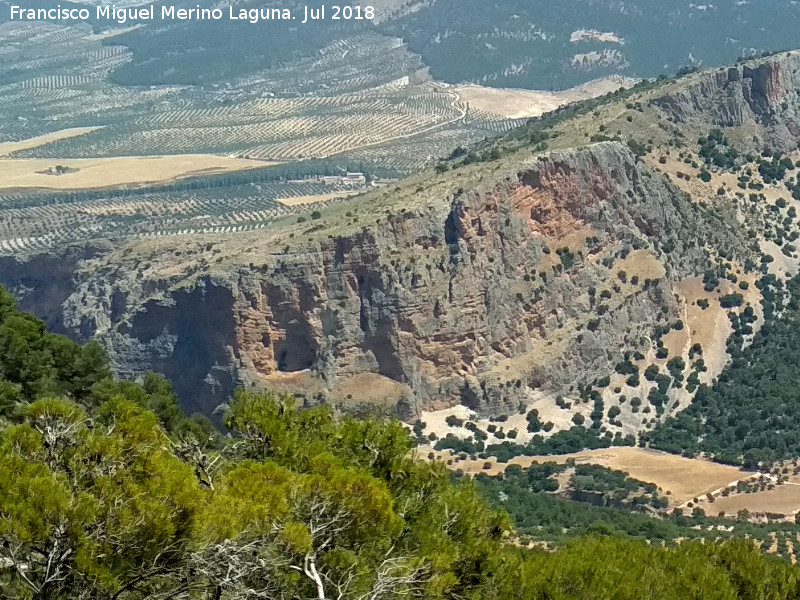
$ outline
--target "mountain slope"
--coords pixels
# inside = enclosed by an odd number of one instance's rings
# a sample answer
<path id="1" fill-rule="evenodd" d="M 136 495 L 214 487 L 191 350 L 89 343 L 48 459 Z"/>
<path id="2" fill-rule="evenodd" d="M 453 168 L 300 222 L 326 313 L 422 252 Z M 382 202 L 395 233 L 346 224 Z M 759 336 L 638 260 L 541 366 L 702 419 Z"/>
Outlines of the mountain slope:
<path id="1" fill-rule="evenodd" d="M 796 147 L 800 128 L 796 79 L 800 58 L 792 52 L 725 70 L 693 74 L 679 81 L 644 85 L 622 98 L 563 111 L 442 164 L 441 168 L 326 208 L 309 220 L 290 217 L 265 230 L 226 236 L 143 238 L 77 262 L 74 279 L 56 292 L 62 305 L 59 327 L 77 337 L 98 336 L 120 374 L 136 374 L 152 368 L 170 377 L 186 408 L 208 413 L 226 398 L 236 383 L 297 391 L 310 402 L 379 405 L 408 417 L 462 403 L 485 416 L 509 415 L 535 407 L 553 434 L 580 421 L 611 438 L 636 434 L 688 404 L 699 383 L 711 383 L 726 364 L 725 342 L 731 331 L 727 312 L 751 314 L 756 328 L 760 322 L 760 292 L 755 284 L 763 255 L 773 256 L 769 269 L 791 272 L 797 259 L 781 250 L 792 226 L 778 232 L 771 222 L 779 195 L 791 196 L 783 181 L 765 181 L 752 150 L 788 151 Z M 716 167 L 702 162 L 736 146 L 736 166 Z M 717 127 L 726 128 L 717 146 L 698 146 L 697 139 Z M 737 174 L 761 189 L 754 199 L 740 190 Z M 28 272 L 29 281 L 37 281 L 35 261 Z"/>

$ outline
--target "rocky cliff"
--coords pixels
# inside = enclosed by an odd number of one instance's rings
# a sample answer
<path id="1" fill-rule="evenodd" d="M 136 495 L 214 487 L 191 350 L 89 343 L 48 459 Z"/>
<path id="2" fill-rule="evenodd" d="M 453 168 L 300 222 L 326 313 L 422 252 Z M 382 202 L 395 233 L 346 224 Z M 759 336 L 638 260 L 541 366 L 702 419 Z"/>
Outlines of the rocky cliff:
<path id="1" fill-rule="evenodd" d="M 794 51 L 756 61 L 694 75 L 688 82 L 682 82 L 678 89 L 653 100 L 653 104 L 662 109 L 678 123 L 695 125 L 700 124 L 703 129 L 710 126 L 727 127 L 757 126 L 748 131 L 749 135 L 741 137 L 740 143 L 753 150 L 759 151 L 766 146 L 776 150 L 787 151 L 796 149 L 800 131 L 800 52 Z"/>
<path id="2" fill-rule="evenodd" d="M 183 261 L 165 260 L 178 246 L 154 252 L 159 265 L 125 257 L 125 251 L 81 261 L 74 289 L 65 291 L 62 328 L 77 337 L 97 336 L 105 345 L 118 372 L 128 376 L 151 368 L 170 377 L 188 409 L 209 412 L 239 383 L 289 387 L 310 397 L 343 403 L 365 399 L 413 411 L 463 403 L 483 413 L 506 413 L 528 403 L 539 393 L 566 394 L 609 372 L 625 352 L 644 348 L 655 324 L 680 318 L 673 287 L 679 280 L 702 273 L 709 263 L 704 247 L 710 244 L 743 250 L 735 220 L 723 211 L 699 205 L 618 143 L 601 143 L 580 149 L 552 152 L 450 197 L 433 198 L 427 206 L 404 210 L 369 226 L 292 245 L 243 264 L 244 255 L 217 267 L 203 259 L 193 266 L 185 249 Z"/>
<path id="3" fill-rule="evenodd" d="M 47 256 L 0 264 L 0 283 L 13 286 L 25 307 L 49 317 L 50 324 L 79 339 L 95 336 L 105 345 L 119 374 L 132 377 L 151 368 L 171 378 L 186 408 L 210 413 L 238 385 L 288 389 L 313 402 L 380 405 L 411 418 L 421 411 L 463 404 L 485 415 L 508 414 L 545 398 L 579 398 L 588 386 L 606 380 L 603 398 L 619 408 L 627 398 L 647 398 L 655 384 L 624 377 L 616 366 L 631 358 L 642 372 L 649 364 L 667 368 L 660 343 L 674 356 L 690 359 L 693 346 L 709 347 L 699 381 L 711 381 L 725 363 L 724 342 L 730 331 L 727 312 L 709 303 L 701 276 L 720 265 L 729 278 L 711 292 L 712 300 L 739 290 L 731 281 L 752 282 L 762 225 L 776 210 L 738 193 L 734 174 L 714 171 L 714 181 L 701 181 L 695 139 L 712 127 L 722 127 L 742 150 L 795 149 L 800 138 L 800 54 L 790 53 L 722 70 L 700 73 L 631 98 L 627 104 L 611 103 L 555 125 L 550 151 L 519 147 L 504 157 L 438 174 L 429 173 L 325 209 L 319 220 L 290 219 L 262 231 L 220 235 L 145 238 L 75 255 L 46 282 Z M 614 433 L 634 432 L 652 419 L 626 407 Z M 678 384 L 668 391 L 672 409 L 685 405 L 691 396 Z M 625 140 L 589 143 L 601 131 Z M 758 291 L 751 284 L 745 300 L 758 306 Z M 775 246 L 780 265 L 795 260 Z M 570 427 L 572 413 L 565 413 L 556 428 Z"/>

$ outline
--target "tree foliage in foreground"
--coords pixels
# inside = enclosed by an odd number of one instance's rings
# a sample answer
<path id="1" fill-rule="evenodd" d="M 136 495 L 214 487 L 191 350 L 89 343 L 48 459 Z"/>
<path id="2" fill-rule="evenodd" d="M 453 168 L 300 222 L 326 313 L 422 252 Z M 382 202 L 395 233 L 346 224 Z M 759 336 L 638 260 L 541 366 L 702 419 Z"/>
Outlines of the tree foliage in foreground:
<path id="1" fill-rule="evenodd" d="M 154 414 L 119 394 L 91 412 L 68 400 L 45 397 L 27 406 L 22 423 L 6 426 L 0 436 L 0 505 L 4 587 L 9 597 L 56 598 L 391 598 L 399 596 L 458 597 L 479 586 L 493 570 L 483 568 L 494 559 L 508 525 L 505 515 L 487 508 L 472 485 L 453 486 L 444 467 L 407 459 L 412 442 L 400 424 L 335 418 L 327 408 L 298 411 L 289 397 L 240 395 L 233 402 L 227 418 L 237 437 L 215 451 L 189 435 L 170 439 Z"/>
<path id="2" fill-rule="evenodd" d="M 390 599 L 399 598 L 641 598 L 645 591 L 650 598 L 795 598 L 800 591 L 797 567 L 763 557 L 751 542 L 741 541 L 721 545 L 688 543 L 666 550 L 616 536 L 580 538 L 555 553 L 514 549 L 502 539 L 509 526 L 505 514 L 489 508 L 471 482 L 452 483 L 444 467 L 410 458 L 411 438 L 399 423 L 338 419 L 326 408 L 298 410 L 290 397 L 241 394 L 233 401 L 227 420 L 236 435 L 214 450 L 190 436 L 169 437 L 153 412 L 120 395 L 90 411 L 64 399 L 43 398 L 27 406 L 22 422 L 4 426 L 0 438 L 0 584 L 4 597 L 45 599 L 290 598 Z"/>
<path id="3" fill-rule="evenodd" d="M 508 516 L 489 507 L 472 481 L 453 482 L 445 467 L 413 458 L 411 437 L 400 423 L 338 417 L 325 406 L 301 411 L 290 396 L 237 394 L 224 419 L 232 435 L 224 438 L 201 422 L 182 416 L 165 381 L 150 376 L 141 384 L 111 381 L 103 359 L 87 372 L 71 371 L 48 348 L 50 339 L 31 317 L 17 314 L 12 304 L 0 316 L 4 334 L 26 342 L 1 357 L 2 381 L 31 390 L 8 404 L 0 419 L 0 597 L 23 600 L 146 600 L 295 599 L 384 600 L 404 598 L 505 600 L 509 598 L 721 599 L 779 600 L 799 597 L 798 570 L 787 563 L 763 557 L 750 541 L 705 545 L 689 543 L 667 550 L 617 536 L 594 536 L 573 541 L 557 552 L 521 549 L 510 544 Z M 48 386 L 36 395 L 22 371 L 8 369 L 15 361 Z M 40 356 L 49 366 L 42 376 L 33 357 Z"/>

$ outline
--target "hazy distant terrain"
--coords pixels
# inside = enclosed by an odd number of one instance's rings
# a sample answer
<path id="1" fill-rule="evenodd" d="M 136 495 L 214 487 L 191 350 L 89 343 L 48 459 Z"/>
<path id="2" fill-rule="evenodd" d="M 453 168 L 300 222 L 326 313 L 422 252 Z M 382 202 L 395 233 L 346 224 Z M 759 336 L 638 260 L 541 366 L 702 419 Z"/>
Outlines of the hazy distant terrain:
<path id="1" fill-rule="evenodd" d="M 715 66 L 766 50 L 789 49 L 796 43 L 800 9 L 792 0 L 766 0 L 754 3 L 725 0 L 715 3 L 693 3 L 686 0 L 647 1 L 579 0 L 562 3 L 545 0 L 505 0 L 497 3 L 478 0 L 439 0 L 407 3 L 375 28 L 378 33 L 402 38 L 430 67 L 434 77 L 452 83 L 471 82 L 500 87 L 521 87 L 531 89 L 564 89 L 613 72 L 641 78 L 673 73 L 683 66 Z M 372 27 L 362 22 L 329 22 L 304 25 L 299 36 L 293 23 L 274 22 L 248 27 L 233 23 L 194 23 L 157 28 L 145 27 L 120 39 L 133 50 L 133 60 L 118 71 L 114 77 L 120 83 L 207 83 L 316 53 L 331 42 Z M 247 7 L 271 5 L 263 2 L 244 1 L 235 4 Z M 302 2 L 280 5 L 299 8 Z M 217 44 L 206 43 L 212 34 Z"/>
<path id="2" fill-rule="evenodd" d="M 299 25 L 297 21 L 151 23 L 117 26 L 112 23 L 6 22 L 9 2 L 0 2 L 0 113 L 0 160 L 8 176 L 0 184 L 0 252 L 37 251 L 65 243 L 116 237 L 255 230 L 316 200 L 328 203 L 367 188 L 374 179 L 388 180 L 422 170 L 455 151 L 505 132 L 566 103 L 615 91 L 642 76 L 651 77 L 691 65 L 707 66 L 792 43 L 799 24 L 797 6 L 785 0 L 700 6 L 671 0 L 659 3 L 576 0 L 568 5 L 517 0 L 493 3 L 446 0 L 402 2 L 387 0 L 378 4 L 376 21 L 333 22 Z M 279 6 L 268 2 L 241 0 L 213 6 L 247 8 Z M 320 180 L 364 171 L 365 182 Z M 181 162 L 176 168 L 152 169 L 158 156 Z M 304 4 L 294 0 L 279 5 L 302 15 Z M 103 174 L 89 185 L 81 184 L 95 174 Z M 52 5 L 38 0 L 25 7 Z"/>
<path id="3" fill-rule="evenodd" d="M 735 61 L 739 57 L 794 47 L 800 22 L 800 7 L 790 0 L 764 0 L 757 2 L 724 0 L 714 3 L 693 3 L 686 0 L 651 1 L 577 0 L 563 3 L 540 0 L 505 0 L 496 3 L 477 0 L 428 0 L 401 2 L 386 0 L 376 4 L 377 22 L 363 21 L 328 21 L 299 25 L 299 21 L 266 21 L 253 25 L 233 21 L 170 23 L 152 22 L 104 44 L 124 44 L 131 53 L 130 60 L 118 66 L 111 79 L 118 84 L 225 85 L 233 79 L 288 65 L 322 54 L 356 36 L 370 34 L 402 39 L 437 79 L 451 83 L 471 82 L 496 87 L 518 87 L 530 89 L 564 89 L 609 74 L 649 78 L 687 66 L 714 66 Z M 219 3 L 200 1 L 198 5 L 245 8 L 276 7 L 293 9 L 300 19 L 306 3 L 294 0 L 279 3 L 254 0 Z M 7 3 L 0 3 L 0 21 L 7 18 Z M 134 0 L 118 6 L 139 4 Z M 37 1 L 30 6 L 49 4 Z"/>
<path id="4" fill-rule="evenodd" d="M 472 81 L 492 86 L 562 89 L 599 76 L 617 72 L 645 78 L 673 72 L 684 66 L 715 66 L 764 50 L 788 49 L 797 45 L 797 31 L 800 24 L 800 6 L 789 0 L 765 0 L 754 2 L 727 0 L 711 3 L 693 3 L 686 0 L 645 1 L 589 0 L 554 2 L 547 0 L 505 0 L 501 2 L 485 2 L 481 0 L 436 0 L 410 15 L 386 26 L 386 30 L 407 40 L 411 50 L 420 53 L 435 77 L 451 82 Z"/>

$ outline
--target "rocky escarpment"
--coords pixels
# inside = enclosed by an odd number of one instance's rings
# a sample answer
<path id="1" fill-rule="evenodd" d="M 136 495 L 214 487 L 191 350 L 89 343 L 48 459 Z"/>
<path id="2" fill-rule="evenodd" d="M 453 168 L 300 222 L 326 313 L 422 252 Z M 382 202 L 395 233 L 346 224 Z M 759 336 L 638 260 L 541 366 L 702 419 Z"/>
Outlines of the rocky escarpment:
<path id="1" fill-rule="evenodd" d="M 679 89 L 653 100 L 652 104 L 661 108 L 678 123 L 699 123 L 705 130 L 708 126 L 735 127 L 754 125 L 749 135 L 739 140 L 740 145 L 760 152 L 765 147 L 772 150 L 789 151 L 797 148 L 797 142 L 800 137 L 800 52 L 794 51 L 757 61 L 697 74 L 689 84 L 682 84 Z"/>
<path id="2" fill-rule="evenodd" d="M 209 412 L 238 384 L 291 388 L 308 398 L 347 404 L 362 399 L 412 411 L 464 403 L 484 413 L 508 413 L 543 393 L 575 393 L 577 387 L 609 373 L 624 351 L 645 348 L 655 325 L 680 318 L 673 287 L 678 280 L 702 273 L 708 264 L 707 248 L 726 248 L 731 254 L 747 253 L 735 219 L 726 215 L 725 206 L 699 205 L 617 143 L 600 143 L 583 149 L 553 152 L 469 189 L 391 214 L 370 225 L 258 252 L 217 267 L 213 261 L 190 259 L 190 247 L 159 249 L 154 257 L 182 253 L 180 260 L 144 266 L 120 250 L 112 258 L 85 259 L 76 276 L 76 286 L 63 303 L 63 327 L 78 337 L 97 336 L 107 348 L 118 372 L 130 375 L 152 368 L 171 377 L 186 407 Z M 215 256 L 205 248 L 198 255 Z"/>
<path id="3" fill-rule="evenodd" d="M 43 320 L 50 331 L 61 334 L 72 333 L 81 336 L 80 332 L 66 331 L 61 305 L 76 291 L 75 272 L 79 263 L 108 251 L 108 245 L 87 245 L 83 247 L 69 247 L 58 253 L 16 257 L 6 256 L 0 257 L 0 283 L 14 294 L 23 310 L 33 313 Z"/>

